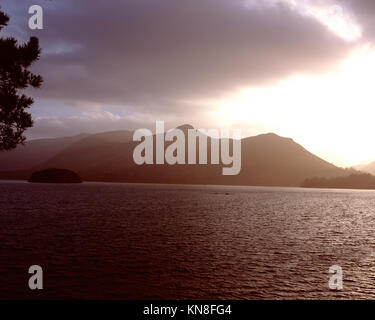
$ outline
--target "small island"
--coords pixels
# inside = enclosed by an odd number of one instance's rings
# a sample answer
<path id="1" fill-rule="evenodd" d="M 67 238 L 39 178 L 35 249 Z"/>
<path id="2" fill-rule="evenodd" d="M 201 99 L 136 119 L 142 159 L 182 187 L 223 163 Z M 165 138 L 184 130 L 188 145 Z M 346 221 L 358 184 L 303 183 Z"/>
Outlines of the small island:
<path id="1" fill-rule="evenodd" d="M 34 172 L 29 179 L 28 182 L 35 183 L 82 183 L 82 180 L 78 174 L 70 170 L 64 169 L 49 168 L 45 170 Z"/>

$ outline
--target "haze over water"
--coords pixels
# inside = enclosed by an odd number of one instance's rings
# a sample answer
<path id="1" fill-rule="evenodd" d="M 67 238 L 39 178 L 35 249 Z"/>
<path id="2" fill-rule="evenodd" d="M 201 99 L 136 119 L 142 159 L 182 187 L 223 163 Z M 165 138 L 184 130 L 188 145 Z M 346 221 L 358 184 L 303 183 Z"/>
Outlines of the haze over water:
<path id="1" fill-rule="evenodd" d="M 0 298 L 89 298 L 158 299 L 224 299 L 367 298 L 375 298 L 375 234 L 375 191 L 368 191 L 251 187 L 160 185 L 93 183 L 78 185 L 31 184 L 23 182 L 2 182 L 0 184 L 0 269 L 2 276 L 0 283 Z M 31 291 L 28 287 L 28 267 L 34 264 L 42 265 L 44 273 L 44 290 Z M 343 291 L 331 291 L 328 287 L 328 270 L 333 264 L 343 267 Z"/>

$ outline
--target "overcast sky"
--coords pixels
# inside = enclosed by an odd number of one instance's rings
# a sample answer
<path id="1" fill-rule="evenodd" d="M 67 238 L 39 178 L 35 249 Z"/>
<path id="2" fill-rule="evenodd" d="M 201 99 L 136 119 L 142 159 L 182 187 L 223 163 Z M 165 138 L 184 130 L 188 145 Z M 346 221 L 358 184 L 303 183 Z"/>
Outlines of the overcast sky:
<path id="1" fill-rule="evenodd" d="M 8 1 L 0 6 L 11 18 L 10 26 L 3 30 L 3 35 L 13 35 L 22 43 L 32 35 L 39 37 L 43 54 L 32 70 L 42 75 L 45 81 L 41 89 L 29 91 L 36 101 L 31 109 L 36 125 L 27 132 L 30 138 L 52 137 L 90 132 L 151 127 L 158 120 L 164 120 L 169 128 L 184 123 L 203 128 L 241 128 L 244 136 L 268 132 L 290 137 L 314 153 L 338 165 L 350 165 L 375 159 L 373 90 L 372 85 L 375 81 L 375 55 L 373 45 L 375 38 L 375 1 L 367 0 L 332 1 L 328 0 L 177 0 L 109 0 L 103 1 L 81 0 Z M 36 3 L 44 8 L 44 29 L 31 31 L 28 27 L 28 7 Z"/>

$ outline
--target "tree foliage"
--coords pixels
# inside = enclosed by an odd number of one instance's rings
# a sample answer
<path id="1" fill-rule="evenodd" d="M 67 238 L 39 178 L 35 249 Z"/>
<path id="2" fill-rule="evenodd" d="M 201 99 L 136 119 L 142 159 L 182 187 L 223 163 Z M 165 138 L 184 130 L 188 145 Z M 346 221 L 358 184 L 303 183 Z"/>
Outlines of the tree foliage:
<path id="1" fill-rule="evenodd" d="M 0 151 L 8 150 L 12 150 L 19 144 L 25 141 L 24 131 L 28 128 L 32 127 L 33 123 L 31 116 L 26 110 L 33 104 L 34 100 L 24 94 L 20 93 L 20 91 L 30 86 L 34 88 L 39 88 L 43 81 L 42 76 L 33 74 L 28 70 L 31 65 L 40 58 L 40 50 L 38 38 L 32 36 L 29 41 L 22 45 L 18 45 L 17 40 L 11 36 L 6 38 L 0 38 Z M 0 11 L 0 31 L 8 24 L 9 18 L 6 14 Z"/>

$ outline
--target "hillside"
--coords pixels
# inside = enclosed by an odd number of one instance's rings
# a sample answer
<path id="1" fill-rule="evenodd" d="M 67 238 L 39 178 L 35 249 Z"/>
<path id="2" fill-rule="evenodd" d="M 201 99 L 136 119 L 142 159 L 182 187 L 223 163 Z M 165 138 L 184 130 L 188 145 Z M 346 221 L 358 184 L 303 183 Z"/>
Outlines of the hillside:
<path id="1" fill-rule="evenodd" d="M 271 133 L 246 138 L 242 140 L 242 169 L 239 175 L 233 176 L 222 176 L 222 165 L 147 165 L 137 166 L 133 160 L 133 151 L 138 142 L 132 142 L 132 131 L 117 131 L 90 135 L 86 136 L 72 143 L 52 156 L 36 165 L 32 166 L 31 170 L 41 170 L 52 167 L 72 170 L 76 172 L 86 181 L 105 181 L 128 182 L 163 183 L 220 184 L 244 185 L 285 186 L 300 186 L 305 179 L 315 177 L 329 178 L 348 175 L 348 172 L 329 163 L 309 152 L 291 139 L 282 137 Z M 208 141 L 208 150 L 210 147 L 211 137 Z M 190 128 L 189 126 L 182 126 L 184 130 Z M 30 170 L 20 175 L 29 174 Z"/>
<path id="2" fill-rule="evenodd" d="M 49 167 L 64 168 L 70 169 L 76 171 L 84 171 L 104 161 L 109 161 L 111 157 L 117 155 L 119 146 L 132 141 L 133 132 L 127 131 L 114 131 L 112 132 L 108 132 L 90 135 L 80 140 L 73 143 L 66 148 L 47 160 L 37 166 L 38 169 L 44 169 Z"/>
<path id="3" fill-rule="evenodd" d="M 0 152 L 0 171 L 24 170 L 35 166 L 47 160 L 77 141 L 87 137 L 87 134 L 81 134 L 81 135 L 51 139 L 39 139 L 27 141 L 24 145 L 19 145 L 15 150 L 8 152 Z"/>
<path id="4" fill-rule="evenodd" d="M 356 169 L 366 173 L 369 173 L 375 175 L 375 161 L 372 162 L 368 164 L 365 164 L 359 165 L 355 167 Z"/>

